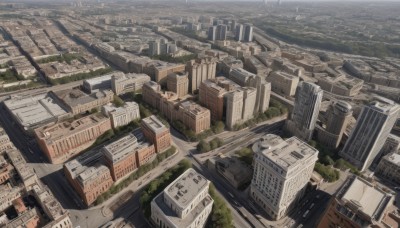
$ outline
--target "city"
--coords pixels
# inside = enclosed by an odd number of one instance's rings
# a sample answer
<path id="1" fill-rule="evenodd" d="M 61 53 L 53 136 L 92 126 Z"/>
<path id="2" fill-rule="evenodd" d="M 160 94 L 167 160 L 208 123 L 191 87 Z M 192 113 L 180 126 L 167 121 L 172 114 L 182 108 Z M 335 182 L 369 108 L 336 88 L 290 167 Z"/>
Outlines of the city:
<path id="1" fill-rule="evenodd" d="M 124 227 L 229 228 L 288 228 L 371 227 L 391 228 L 400 227 L 400 52 L 399 2 L 296 1 L 274 0 L 246 1 L 212 1 L 190 0 L 128 1 L 82 0 L 60 1 L 8 1 L 0 4 L 0 227 L 15 228 L 120 228 Z"/>

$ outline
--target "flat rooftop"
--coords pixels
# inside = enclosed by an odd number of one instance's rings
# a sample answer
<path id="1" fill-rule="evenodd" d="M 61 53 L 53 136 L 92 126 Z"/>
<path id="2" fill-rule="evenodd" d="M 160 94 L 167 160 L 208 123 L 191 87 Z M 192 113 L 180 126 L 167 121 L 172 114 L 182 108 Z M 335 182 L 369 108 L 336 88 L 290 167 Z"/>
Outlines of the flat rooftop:
<path id="1" fill-rule="evenodd" d="M 85 93 L 79 89 L 74 88 L 76 89 L 70 89 L 53 92 L 56 96 L 66 104 L 71 107 L 79 106 L 80 105 L 90 103 L 99 99 L 110 96 L 113 96 L 113 92 L 109 90 L 99 91 L 95 93 L 89 94 Z"/>
<path id="2" fill-rule="evenodd" d="M 158 133 L 163 131 L 168 130 L 167 128 L 156 116 L 152 115 L 152 116 L 142 119 L 142 124 L 146 125 L 149 128 L 154 132 Z"/>
<path id="3" fill-rule="evenodd" d="M 193 169 L 190 168 L 186 171 L 173 182 L 164 190 L 164 194 L 170 197 L 178 205 L 182 208 L 186 208 L 191 202 L 203 189 L 208 187 L 209 181 L 202 176 Z"/>
<path id="4" fill-rule="evenodd" d="M 378 111 L 385 114 L 390 114 L 395 112 L 399 112 L 400 108 L 400 105 L 396 104 L 395 102 L 385 98 L 379 97 L 375 97 L 375 101 L 372 101 L 369 105 L 370 108 Z"/>
<path id="5" fill-rule="evenodd" d="M 284 140 L 280 137 L 272 134 L 268 134 L 262 138 L 255 143 L 254 143 L 252 148 L 255 153 L 260 153 L 281 168 L 287 171 L 299 165 L 302 165 L 303 162 L 313 156 L 315 156 L 318 154 L 318 150 L 317 150 L 306 143 L 302 141 L 296 137 L 292 137 L 288 139 Z"/>
<path id="6" fill-rule="evenodd" d="M 68 112 L 61 107 L 55 100 L 46 93 L 32 96 L 14 96 L 9 100 L 4 101 L 4 103 L 7 108 L 21 125 L 25 127 L 29 127 L 37 124 L 52 120 L 56 120 L 60 116 L 67 115 Z"/>
<path id="7" fill-rule="evenodd" d="M 132 134 L 130 134 L 114 142 L 103 147 L 103 151 L 106 157 L 110 159 L 114 163 L 118 162 L 122 160 L 135 152 L 135 148 L 138 143 L 139 145 L 137 138 Z"/>

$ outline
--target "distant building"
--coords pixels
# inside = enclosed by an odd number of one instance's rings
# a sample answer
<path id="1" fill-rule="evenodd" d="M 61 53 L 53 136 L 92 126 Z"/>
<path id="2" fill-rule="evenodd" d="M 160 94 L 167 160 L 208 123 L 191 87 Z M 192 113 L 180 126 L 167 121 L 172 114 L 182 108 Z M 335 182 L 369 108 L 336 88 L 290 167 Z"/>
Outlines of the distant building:
<path id="1" fill-rule="evenodd" d="M 244 37 L 243 34 L 244 36 L 243 31 L 243 26 L 242 24 L 238 24 L 239 25 L 236 25 L 235 40 L 238 41 L 242 41 Z"/>
<path id="2" fill-rule="evenodd" d="M 216 32 L 216 40 L 226 40 L 228 27 L 226 26 L 228 25 L 219 24 L 221 25 L 217 25 Z"/>
<path id="3" fill-rule="evenodd" d="M 155 145 L 156 152 L 158 153 L 163 152 L 169 148 L 170 148 L 172 141 L 170 131 L 164 124 L 154 116 L 152 116 L 142 119 L 141 125 L 142 129 L 144 135 L 148 141 Z"/>
<path id="4" fill-rule="evenodd" d="M 51 163 L 55 164 L 59 164 L 64 162 L 75 155 L 79 154 L 83 150 L 90 146 L 101 135 L 112 128 L 111 127 L 110 119 L 98 113 L 75 120 L 63 122 L 56 124 L 42 127 L 35 129 L 35 135 L 39 146 Z"/>
<path id="5" fill-rule="evenodd" d="M 168 62 L 158 61 L 154 61 L 145 66 L 145 73 L 151 76 L 152 80 L 159 83 L 163 85 L 166 85 L 167 77 L 168 74 L 176 72 L 183 72 L 185 69 L 185 65 L 181 64 L 167 63 Z"/>
<path id="6" fill-rule="evenodd" d="M 245 24 L 244 27 L 244 36 L 243 40 L 246 42 L 252 42 L 253 38 L 253 26 L 250 24 Z"/>
<path id="7" fill-rule="evenodd" d="M 357 122 L 343 148 L 338 154 L 343 157 L 362 171 L 366 170 L 371 164 L 382 148 L 390 132 L 393 127 L 400 112 L 400 105 L 398 105 L 392 101 L 383 98 L 378 101 L 374 101 L 368 105 L 364 106 L 357 120 Z"/>
<path id="8" fill-rule="evenodd" d="M 319 131 L 317 136 L 319 142 L 326 146 L 330 148 L 337 148 L 342 140 L 342 137 L 352 117 L 352 113 L 353 111 L 351 105 L 346 102 L 342 101 L 338 101 L 333 104 L 328 108 L 327 113 L 327 122 L 326 129 Z"/>
<path id="9" fill-rule="evenodd" d="M 204 227 L 205 224 L 212 210 L 213 200 L 208 192 L 210 182 L 201 175 L 192 169 L 188 169 L 172 183 L 165 188 L 163 192 L 162 192 L 153 199 L 151 203 L 151 219 L 156 226 L 157 227 Z"/>
<path id="10" fill-rule="evenodd" d="M 211 26 L 210 28 L 209 26 L 208 33 L 208 40 L 213 41 L 215 41 L 216 40 L 217 28 L 216 26 Z"/>
<path id="11" fill-rule="evenodd" d="M 294 208 L 304 195 L 308 183 L 313 172 L 314 166 L 318 158 L 318 151 L 304 142 L 295 137 L 284 140 L 278 136 L 274 135 L 268 134 L 252 145 L 252 149 L 255 154 L 253 163 L 254 169 L 253 178 L 250 187 L 250 195 L 261 208 L 274 220 L 278 220 L 286 216 Z"/>
<path id="12" fill-rule="evenodd" d="M 151 81 L 151 77 L 145 74 L 141 74 L 129 73 L 131 74 L 119 75 L 113 75 L 111 80 L 111 84 L 113 92 L 117 95 L 123 94 L 129 92 L 135 92 L 141 90 L 144 83 Z"/>
<path id="13" fill-rule="evenodd" d="M 139 120 L 140 119 L 140 115 L 139 106 L 137 103 L 133 102 L 126 102 L 124 106 L 122 107 L 116 107 L 115 105 L 111 104 L 106 105 L 102 107 L 102 112 L 105 116 L 110 117 L 112 126 L 114 129 L 128 124 L 135 120 Z"/>
<path id="14" fill-rule="evenodd" d="M 350 176 L 343 184 L 331 200 L 322 217 L 318 224 L 318 228 L 334 227 L 351 228 L 378 227 L 396 227 L 394 226 L 388 226 L 387 224 L 383 224 L 383 218 L 389 216 L 388 210 L 393 203 L 393 196 L 363 179 L 360 177 Z M 395 214 L 390 216 L 396 219 Z"/>
<path id="15" fill-rule="evenodd" d="M 271 83 L 271 87 L 272 91 L 280 95 L 290 97 L 290 96 L 294 96 L 299 82 L 299 77 L 294 75 L 279 71 L 278 71 L 271 73 L 266 79 L 267 81 Z"/>
<path id="16" fill-rule="evenodd" d="M 0 127 L 0 155 L 4 153 L 6 150 L 11 149 L 13 148 L 13 144 L 10 140 L 9 136 L 8 135 L 2 127 Z M 1 165 L 1 161 L 0 163 Z"/>
<path id="17" fill-rule="evenodd" d="M 93 204 L 99 196 L 108 190 L 112 186 L 114 182 L 111 176 L 110 171 L 107 166 L 101 164 L 97 164 L 94 166 L 87 166 L 80 160 L 75 159 L 68 162 L 64 165 L 64 172 L 67 179 L 81 198 L 86 205 L 89 206 Z"/>
<path id="18" fill-rule="evenodd" d="M 112 86 L 112 85 L 111 81 L 112 77 L 123 77 L 125 73 L 121 72 L 115 72 L 113 73 L 90 79 L 84 80 L 82 86 L 84 90 L 90 94 L 102 90 L 111 90 Z"/>
<path id="19" fill-rule="evenodd" d="M 289 132 L 295 136 L 305 141 L 311 140 L 312 135 L 315 128 L 316 122 L 318 117 L 322 99 L 323 93 L 320 87 L 312 83 L 306 82 L 300 82 L 298 85 L 295 96 L 295 102 L 292 114 L 291 119 L 286 122 L 286 127 Z"/>
<path id="20" fill-rule="evenodd" d="M 161 51 L 160 53 L 160 42 L 158 41 L 150 41 L 148 45 L 149 45 L 149 56 L 151 56 L 160 55 Z"/>
<path id="21" fill-rule="evenodd" d="M 99 91 L 92 94 L 87 94 L 79 89 L 75 88 L 76 89 L 70 89 L 58 91 L 54 91 L 50 92 L 52 95 L 54 97 L 74 115 L 82 113 L 89 112 L 94 108 L 98 108 L 113 101 L 114 93 L 110 90 Z"/>
<path id="22" fill-rule="evenodd" d="M 202 82 L 208 79 L 212 79 L 215 78 L 216 74 L 217 58 L 207 57 L 205 58 L 201 58 L 188 62 L 186 66 L 186 71 L 190 74 L 188 75 L 189 81 L 189 91 L 192 93 L 196 92 L 199 88 Z"/>
<path id="23" fill-rule="evenodd" d="M 188 94 L 189 84 L 188 73 L 186 72 L 184 73 L 172 73 L 168 75 L 167 82 L 167 87 L 168 91 L 171 91 L 177 94 L 179 98 L 183 97 Z"/>
<path id="24" fill-rule="evenodd" d="M 396 153 L 390 153 L 392 154 L 388 154 L 382 158 L 377 167 L 375 171 L 375 175 L 376 175 L 397 184 L 400 184 L 400 154 Z"/>

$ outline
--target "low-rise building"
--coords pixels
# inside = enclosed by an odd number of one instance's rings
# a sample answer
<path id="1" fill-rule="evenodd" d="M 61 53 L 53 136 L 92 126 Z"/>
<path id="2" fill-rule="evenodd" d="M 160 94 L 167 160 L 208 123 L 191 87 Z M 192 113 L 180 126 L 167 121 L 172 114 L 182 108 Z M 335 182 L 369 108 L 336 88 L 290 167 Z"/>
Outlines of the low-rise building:
<path id="1" fill-rule="evenodd" d="M 361 177 L 351 176 L 344 182 L 342 186 L 332 198 L 321 219 L 318 225 L 318 228 L 332 227 L 352 228 L 375 227 L 392 227 L 384 224 L 382 220 L 386 213 L 388 208 L 393 202 L 393 196 L 363 179 Z"/>
<path id="2" fill-rule="evenodd" d="M 204 227 L 205 224 L 212 209 L 213 200 L 208 192 L 210 182 L 201 175 L 192 169 L 188 169 L 157 196 L 151 201 L 151 219 L 157 227 L 185 227 L 189 228 Z"/>
<path id="3" fill-rule="evenodd" d="M 185 69 L 185 65 L 181 64 L 167 63 L 168 62 L 158 61 L 154 61 L 152 62 L 146 66 L 145 71 L 146 74 L 150 75 L 153 80 L 163 85 L 166 85 L 167 79 L 167 75 L 171 73 L 179 72 L 183 72 Z"/>
<path id="4" fill-rule="evenodd" d="M 122 126 L 126 125 L 135 120 L 139 120 L 140 119 L 140 115 L 139 106 L 136 102 L 127 102 L 121 107 L 116 107 L 115 105 L 111 104 L 106 105 L 102 107 L 102 113 L 106 116 L 110 118 L 112 126 L 114 129 L 119 127 Z"/>
<path id="5" fill-rule="evenodd" d="M 377 167 L 375 171 L 375 174 L 380 177 L 384 177 L 383 178 L 395 183 L 400 184 L 400 154 L 396 153 L 390 153 L 392 154 L 388 154 L 382 158 Z"/>
<path id="6" fill-rule="evenodd" d="M 36 138 L 40 147 L 51 163 L 59 164 L 78 154 L 83 150 L 90 146 L 97 138 L 111 128 L 110 119 L 98 113 L 75 120 L 62 122 L 54 125 L 49 125 L 36 129 L 35 132 Z"/>
<path id="7" fill-rule="evenodd" d="M 252 170 L 251 166 L 248 165 L 242 161 L 234 157 L 226 157 L 222 156 L 224 157 L 217 158 L 215 162 L 215 167 L 216 171 L 220 174 L 226 179 L 228 180 L 228 182 L 236 188 L 239 188 L 251 182 L 252 176 Z"/>
<path id="8" fill-rule="evenodd" d="M 280 71 L 275 71 L 270 74 L 266 79 L 267 81 L 271 83 L 271 87 L 272 91 L 280 95 L 285 96 L 294 96 L 299 82 L 299 77 L 298 77 L 294 75 L 290 74 Z"/>
<path id="9" fill-rule="evenodd" d="M 89 93 L 90 94 L 96 92 L 100 90 L 111 90 L 112 86 L 111 80 L 112 82 L 112 77 L 120 77 L 124 76 L 124 73 L 122 72 L 114 72 L 109 74 L 108 74 L 98 77 L 84 80 L 82 85 L 83 89 Z"/>
<path id="10" fill-rule="evenodd" d="M 110 90 L 99 91 L 91 94 L 87 94 L 80 90 L 81 89 L 74 89 L 70 89 L 53 92 L 51 92 L 59 101 L 62 104 L 68 109 L 68 111 L 75 115 L 78 114 L 88 112 L 95 108 L 98 108 L 113 101 L 114 93 Z"/>
<path id="11" fill-rule="evenodd" d="M 153 115 L 149 117 L 142 119 L 141 125 L 143 133 L 147 140 L 153 144 L 154 144 L 156 152 L 158 153 L 162 152 L 166 150 L 171 147 L 172 141 L 170 131 L 158 118 Z"/>
<path id="12" fill-rule="evenodd" d="M 364 81 L 360 79 L 354 77 L 350 77 L 343 74 L 331 75 L 328 73 L 314 73 L 314 77 L 318 79 L 318 85 L 325 91 L 341 96 L 354 96 L 358 94 L 362 88 L 364 83 Z"/>
<path id="13" fill-rule="evenodd" d="M 111 84 L 113 92 L 117 95 L 123 94 L 129 92 L 134 92 L 138 91 L 142 89 L 144 83 L 148 82 L 152 81 L 151 80 L 150 76 L 143 74 L 130 73 L 128 74 L 123 74 L 113 75 L 111 80 Z"/>
<path id="14" fill-rule="evenodd" d="M 0 155 L 6 151 L 7 150 L 12 148 L 13 147 L 13 143 L 10 140 L 10 139 L 5 131 L 1 126 L 0 129 Z"/>

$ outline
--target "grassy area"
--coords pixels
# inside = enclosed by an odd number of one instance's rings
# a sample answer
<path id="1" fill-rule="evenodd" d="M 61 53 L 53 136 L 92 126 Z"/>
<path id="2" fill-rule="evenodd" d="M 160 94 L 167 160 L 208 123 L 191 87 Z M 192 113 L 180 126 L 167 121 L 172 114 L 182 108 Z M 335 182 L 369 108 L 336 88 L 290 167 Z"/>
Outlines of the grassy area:
<path id="1" fill-rule="evenodd" d="M 215 138 L 208 142 L 207 142 L 204 140 L 202 140 L 198 143 L 197 148 L 198 152 L 203 153 L 210 151 L 222 146 L 225 143 L 220 138 L 216 137 Z"/>
<path id="2" fill-rule="evenodd" d="M 333 182 L 337 181 L 340 177 L 340 174 L 338 170 L 334 169 L 330 166 L 327 166 L 322 164 L 318 162 L 317 162 L 314 168 L 314 170 L 320 174 L 325 180 L 329 182 Z"/>
<path id="3" fill-rule="evenodd" d="M 269 110 L 265 111 L 266 112 L 256 114 L 253 118 L 241 124 L 237 124 L 233 126 L 233 130 L 235 131 L 243 129 L 247 127 L 252 127 L 259 123 L 273 118 L 279 116 L 284 115 L 288 113 L 288 108 L 278 101 L 271 98 Z"/>
<path id="4" fill-rule="evenodd" d="M 160 176 L 150 182 L 146 187 L 141 194 L 140 199 L 140 204 L 146 218 L 149 219 L 151 215 L 151 209 L 150 205 L 151 201 L 171 183 L 178 177 L 188 169 L 191 168 L 191 164 L 189 160 L 185 159 L 180 161 L 177 165 L 169 169 Z"/>
<path id="5" fill-rule="evenodd" d="M 172 146 L 171 148 L 164 152 L 160 154 L 157 154 L 157 157 L 151 163 L 147 164 L 144 165 L 138 168 L 138 170 L 133 173 L 127 178 L 118 184 L 117 185 L 113 185 L 109 190 L 105 192 L 97 198 L 94 204 L 97 205 L 102 203 L 131 184 L 134 181 L 138 179 L 153 169 L 158 166 L 158 164 L 174 154 L 176 152 L 176 148 Z"/>
<path id="6" fill-rule="evenodd" d="M 59 55 L 47 57 L 47 58 L 40 59 L 36 61 L 39 64 L 41 64 L 53 62 L 65 62 L 70 65 L 73 60 L 79 60 L 81 57 L 81 55 L 76 53 L 68 53 L 60 55 Z"/>
<path id="7" fill-rule="evenodd" d="M 230 210 L 227 206 L 225 202 L 221 197 L 217 195 L 216 190 L 213 184 L 211 182 L 209 189 L 209 193 L 212 198 L 213 198 L 214 202 L 210 216 L 207 223 L 205 227 L 208 228 L 233 228 L 234 226 L 232 222 L 233 218 Z"/>
<path id="8" fill-rule="evenodd" d="M 4 72 L 0 72 L 0 81 L 3 81 L 7 83 L 17 82 L 18 81 L 25 80 L 25 78 L 23 76 L 19 75 L 14 71 L 10 69 L 8 69 Z"/>
<path id="9" fill-rule="evenodd" d="M 48 79 L 51 84 L 54 85 L 70 83 L 71 82 L 81 80 L 92 78 L 103 75 L 107 74 L 113 71 L 112 68 L 108 67 L 108 68 L 99 69 L 94 71 L 91 70 L 90 72 L 86 73 L 80 73 L 65 77 L 54 79 Z"/>
<path id="10" fill-rule="evenodd" d="M 254 152 L 249 148 L 245 147 L 247 148 L 243 148 L 235 152 L 236 155 L 238 155 L 239 159 L 247 164 L 251 166 L 253 161 Z"/>

